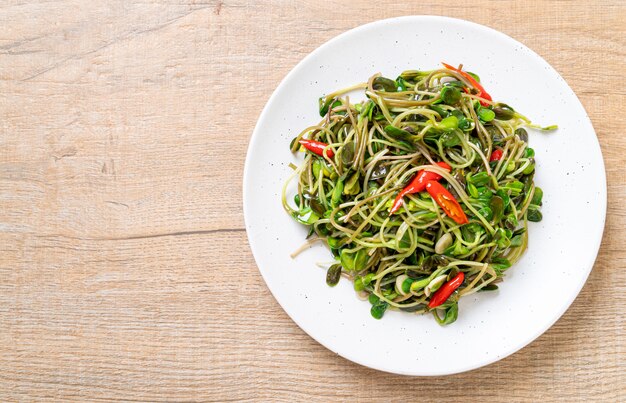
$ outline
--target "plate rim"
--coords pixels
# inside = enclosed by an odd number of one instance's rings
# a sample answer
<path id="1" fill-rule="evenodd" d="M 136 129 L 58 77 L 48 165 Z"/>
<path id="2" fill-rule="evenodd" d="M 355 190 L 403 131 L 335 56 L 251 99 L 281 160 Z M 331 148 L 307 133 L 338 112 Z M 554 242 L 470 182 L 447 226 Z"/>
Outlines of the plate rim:
<path id="1" fill-rule="evenodd" d="M 469 20 L 438 15 L 407 15 L 373 21 L 354 27 L 339 34 L 322 43 L 293 66 L 280 82 L 265 103 L 250 137 L 243 169 L 242 190 L 244 221 L 248 242 L 258 270 L 273 297 L 293 322 L 311 338 L 329 350 L 348 360 L 368 368 L 390 373 L 409 376 L 425 376 L 430 377 L 457 374 L 481 368 L 502 360 L 510 356 L 524 348 L 544 334 L 561 318 L 579 295 L 595 265 L 600 249 L 606 224 L 607 196 L 606 168 L 598 136 L 591 120 L 584 106 L 572 88 L 557 70 L 541 56 L 528 46 L 506 34 L 495 29 Z M 429 372 L 402 371 L 383 365 L 374 366 L 363 361 L 359 357 L 337 351 L 326 343 L 313 336 L 311 329 L 296 319 L 292 309 L 286 304 L 282 304 L 270 286 L 257 257 L 259 253 L 250 237 L 250 208 L 247 202 L 249 195 L 249 173 L 254 146 L 260 139 L 260 128 L 268 117 L 268 106 L 272 104 L 275 99 L 292 76 L 306 64 L 308 60 L 313 58 L 325 47 L 344 38 L 378 26 L 393 24 L 409 20 L 433 20 L 466 25 L 472 28 L 484 31 L 489 34 L 498 36 L 522 48 L 535 58 L 539 59 L 544 65 L 560 78 L 570 90 L 583 111 L 595 138 L 595 143 L 600 155 L 598 168 L 601 173 L 601 177 L 598 181 L 600 186 L 601 224 L 597 233 L 593 234 L 594 243 L 592 257 L 587 267 L 586 272 L 569 299 L 552 319 L 546 325 L 524 339 L 524 341 L 513 346 L 499 355 L 481 360 L 470 365 L 461 366 L 452 370 Z"/>

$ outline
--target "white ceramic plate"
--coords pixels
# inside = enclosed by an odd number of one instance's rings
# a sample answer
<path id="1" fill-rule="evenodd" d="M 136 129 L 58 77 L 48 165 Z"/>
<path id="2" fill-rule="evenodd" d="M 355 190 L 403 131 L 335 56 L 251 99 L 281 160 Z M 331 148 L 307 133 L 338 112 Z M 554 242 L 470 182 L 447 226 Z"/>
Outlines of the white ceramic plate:
<path id="1" fill-rule="evenodd" d="M 600 148 L 588 116 L 574 93 L 559 74 L 537 54 L 508 36 L 486 27 L 457 19 L 431 16 L 412 16 L 379 21 L 353 29 L 329 41 L 302 60 L 285 78 L 275 91 L 261 114 L 249 145 L 244 174 L 244 214 L 250 245 L 263 278 L 280 305 L 305 332 L 329 349 L 354 362 L 388 372 L 415 375 L 437 375 L 457 373 L 486 365 L 512 354 L 545 332 L 568 308 L 584 284 L 596 258 L 604 226 L 606 206 L 605 172 Z M 494 98 L 509 104 L 539 124 L 559 124 L 560 130 L 549 134 L 530 132 L 530 143 L 536 152 L 537 165 L 536 182 L 544 191 L 543 222 L 530 224 L 528 251 L 520 261 L 508 271 L 498 292 L 475 294 L 460 301 L 458 321 L 441 328 L 430 315 L 419 316 L 388 310 L 381 321 L 370 317 L 369 302 L 359 300 L 346 279 L 332 289 L 325 284 L 325 271 L 314 264 L 333 260 L 324 246 L 314 247 L 293 260 L 288 255 L 303 243 L 307 230 L 282 210 L 280 199 L 281 186 L 290 173 L 289 162 L 299 163 L 303 157 L 290 154 L 288 143 L 303 128 L 319 121 L 317 102 L 319 96 L 367 79 L 376 71 L 394 79 L 403 69 L 436 69 L 441 61 L 464 66 L 480 75 L 483 84 Z"/>

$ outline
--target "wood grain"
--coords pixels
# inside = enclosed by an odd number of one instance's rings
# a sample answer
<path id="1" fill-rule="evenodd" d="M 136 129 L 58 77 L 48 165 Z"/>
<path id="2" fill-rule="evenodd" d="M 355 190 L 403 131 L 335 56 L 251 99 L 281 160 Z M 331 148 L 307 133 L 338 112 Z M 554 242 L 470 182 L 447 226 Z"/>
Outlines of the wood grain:
<path id="1" fill-rule="evenodd" d="M 626 302 L 625 205 L 626 136 L 624 74 L 626 55 L 626 5 L 620 1 L 581 2 L 555 1 L 400 2 L 392 0 L 340 2 L 277 1 L 265 2 L 165 0 L 91 2 L 77 1 L 8 1 L 0 4 L 0 400 L 283 401 L 404 401 L 626 401 L 624 313 Z M 514 355 L 482 369 L 450 377 L 414 378 L 390 375 L 361 367 L 331 353 L 302 332 L 278 306 L 261 279 L 248 247 L 241 210 L 243 162 L 250 134 L 266 100 L 285 74 L 310 51 L 343 31 L 377 19 L 410 14 L 440 14 L 472 20 L 503 31 L 534 49 L 559 71 L 581 99 L 592 120 L 602 147 L 607 171 L 609 195 L 606 229 L 598 260 L 583 291 L 562 319 L 538 340 Z"/>

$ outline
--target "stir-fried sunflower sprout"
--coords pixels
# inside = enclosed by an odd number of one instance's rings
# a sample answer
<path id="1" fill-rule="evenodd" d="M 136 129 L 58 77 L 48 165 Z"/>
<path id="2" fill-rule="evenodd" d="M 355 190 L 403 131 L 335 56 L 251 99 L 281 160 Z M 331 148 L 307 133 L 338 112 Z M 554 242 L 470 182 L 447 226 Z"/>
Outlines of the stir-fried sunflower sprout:
<path id="1" fill-rule="evenodd" d="M 310 228 L 309 239 L 295 255 L 317 240 L 328 245 L 335 261 L 327 270 L 327 284 L 334 287 L 342 276 L 352 280 L 357 293 L 370 300 L 372 317 L 381 318 L 388 307 L 416 313 L 432 312 L 439 324 L 449 324 L 457 319 L 459 298 L 476 292 L 495 290 L 505 271 L 521 257 L 528 245 L 527 221 L 541 221 L 542 190 L 533 183 L 535 164 L 533 149 L 528 147 L 528 133 L 522 126 L 538 128 L 508 105 L 492 101 L 474 74 L 448 66 L 444 69 L 429 71 L 405 71 L 395 81 L 375 74 L 367 82 L 332 93 L 320 99 L 320 114 L 323 118 L 318 124 L 304 129 L 290 144 L 292 152 L 305 151 L 302 165 L 291 164 L 298 188 L 292 203 L 286 199 L 289 180 L 283 188 L 282 201 L 284 208 L 294 219 Z M 346 93 L 364 89 L 367 100 L 352 104 Z M 412 187 L 420 175 L 429 185 Z"/>

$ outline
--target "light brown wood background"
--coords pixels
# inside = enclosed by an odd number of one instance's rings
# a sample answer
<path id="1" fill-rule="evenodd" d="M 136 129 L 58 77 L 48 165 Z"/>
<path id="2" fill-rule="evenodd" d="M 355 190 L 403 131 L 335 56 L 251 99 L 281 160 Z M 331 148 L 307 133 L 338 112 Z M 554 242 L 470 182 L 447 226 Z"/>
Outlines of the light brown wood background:
<path id="1" fill-rule="evenodd" d="M 624 313 L 626 306 L 625 246 L 626 92 L 626 7 L 622 1 L 583 2 L 555 1 L 402 2 L 398 1 L 166 1 L 10 1 L 0 3 L 0 401 L 44 400 L 309 401 L 614 401 L 626 401 Z M 346 361 L 312 340 L 287 317 L 263 283 L 248 246 L 242 215 L 242 171 L 248 140 L 263 105 L 285 74 L 310 51 L 343 31 L 377 19 L 410 14 L 438 14 L 464 18 L 493 27 L 527 44 L 555 67 L 575 90 L 591 117 L 601 144 L 607 169 L 609 200 L 605 234 L 598 259 L 583 291 L 559 322 L 531 345 L 498 363 L 462 375 L 433 378 L 412 378 L 381 373 Z"/>

